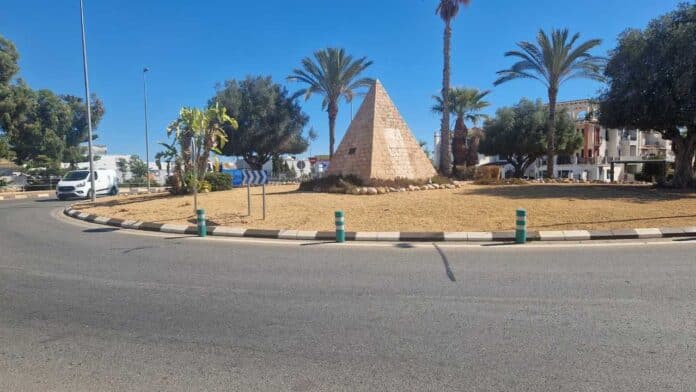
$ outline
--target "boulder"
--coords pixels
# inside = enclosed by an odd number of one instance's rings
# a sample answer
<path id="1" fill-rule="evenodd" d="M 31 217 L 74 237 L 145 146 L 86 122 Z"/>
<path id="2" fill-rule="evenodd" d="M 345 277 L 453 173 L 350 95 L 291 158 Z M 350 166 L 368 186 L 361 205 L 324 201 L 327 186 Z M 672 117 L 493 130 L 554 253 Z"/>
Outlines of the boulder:
<path id="1" fill-rule="evenodd" d="M 376 195 L 378 194 L 378 190 L 377 189 L 373 187 L 370 187 L 366 189 L 366 194 L 369 195 Z"/>

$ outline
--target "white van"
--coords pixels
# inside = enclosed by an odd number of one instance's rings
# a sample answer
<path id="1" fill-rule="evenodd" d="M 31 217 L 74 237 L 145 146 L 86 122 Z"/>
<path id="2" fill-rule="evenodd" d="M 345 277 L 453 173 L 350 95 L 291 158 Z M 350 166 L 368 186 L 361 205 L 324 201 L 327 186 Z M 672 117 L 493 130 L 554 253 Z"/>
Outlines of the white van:
<path id="1" fill-rule="evenodd" d="M 78 170 L 68 172 L 57 185 L 56 190 L 56 195 L 58 199 L 63 200 L 69 198 L 84 198 L 88 199 L 92 197 L 91 181 L 88 170 Z M 94 178 L 96 191 L 96 195 L 117 195 L 119 191 L 118 186 L 118 177 L 115 170 L 94 170 Z"/>

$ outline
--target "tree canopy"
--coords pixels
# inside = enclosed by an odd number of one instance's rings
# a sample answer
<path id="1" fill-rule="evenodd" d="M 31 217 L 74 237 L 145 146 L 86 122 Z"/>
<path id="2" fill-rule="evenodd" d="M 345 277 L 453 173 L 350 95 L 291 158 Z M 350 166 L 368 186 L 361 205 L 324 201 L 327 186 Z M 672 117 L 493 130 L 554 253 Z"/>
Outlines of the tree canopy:
<path id="1" fill-rule="evenodd" d="M 685 187 L 693 181 L 693 162 L 696 149 L 696 5 L 683 3 L 675 11 L 652 20 L 645 30 L 630 29 L 621 34 L 618 45 L 612 52 L 605 73 L 609 80 L 609 85 L 600 98 L 600 121 L 606 126 L 614 128 L 630 128 L 644 130 L 653 130 L 661 133 L 665 139 L 671 140 L 675 157 L 675 174 L 673 185 L 677 187 Z"/>
<path id="2" fill-rule="evenodd" d="M 253 169 L 259 169 L 274 156 L 285 154 L 299 154 L 307 150 L 310 140 L 316 136 L 311 130 L 306 137 L 302 133 L 310 118 L 304 114 L 295 99 L 289 96 L 287 89 L 273 82 L 270 77 L 250 76 L 241 81 L 231 80 L 218 87 L 216 95 L 209 102 L 217 102 L 226 108 L 229 114 L 237 120 L 238 127 L 235 131 L 230 126 L 223 127 L 230 141 L 222 149 L 222 154 L 229 156 L 241 156 Z"/>
<path id="3" fill-rule="evenodd" d="M 70 95 L 58 95 L 49 90 L 33 90 L 21 79 L 16 80 L 12 79 L 19 69 L 17 64 L 18 54 L 13 44 L 0 36 L 0 135 L 4 135 L 6 142 L 12 150 L 15 161 L 20 164 L 29 163 L 56 166 L 61 162 L 73 164 L 85 160 L 85 148 L 80 144 L 88 141 L 88 132 L 85 99 Z M 104 114 L 104 105 L 94 94 L 91 98 L 92 104 L 92 126 L 96 128 Z"/>
<path id="4" fill-rule="evenodd" d="M 523 98 L 519 103 L 512 107 L 504 107 L 497 110 L 495 117 L 486 121 L 484 125 L 484 135 L 479 145 L 479 152 L 488 155 L 499 155 L 505 158 L 515 169 L 515 177 L 521 177 L 533 162 L 547 153 L 547 132 L 548 107 L 539 100 L 533 102 Z M 574 121 L 566 112 L 562 111 L 556 119 L 555 126 L 556 146 L 558 151 L 565 154 L 572 154 L 582 146 L 583 140 L 582 135 L 576 132 Z"/>

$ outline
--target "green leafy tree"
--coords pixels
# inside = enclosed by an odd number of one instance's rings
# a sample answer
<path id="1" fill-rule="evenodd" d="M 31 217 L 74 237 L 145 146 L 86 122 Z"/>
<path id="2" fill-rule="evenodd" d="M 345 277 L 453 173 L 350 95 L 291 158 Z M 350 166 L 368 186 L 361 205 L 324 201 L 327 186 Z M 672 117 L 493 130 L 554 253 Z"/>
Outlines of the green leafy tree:
<path id="1" fill-rule="evenodd" d="M 534 79 L 544 84 L 547 89 L 548 95 L 549 109 L 547 123 L 547 177 L 555 177 L 554 160 L 557 150 L 554 126 L 556 122 L 556 107 L 559 88 L 568 80 L 579 78 L 583 78 L 601 81 L 605 80 L 601 72 L 605 63 L 605 59 L 591 55 L 590 50 L 600 45 L 602 40 L 594 39 L 579 43 L 580 34 L 576 34 L 571 37 L 567 29 L 553 30 L 550 37 L 542 30 L 538 32 L 536 45 L 530 42 L 524 41 L 518 43 L 519 50 L 508 51 L 504 56 L 520 59 L 510 68 L 498 72 L 499 78 L 494 82 L 496 86 L 515 79 Z"/>
<path id="2" fill-rule="evenodd" d="M 491 104 L 483 99 L 490 93 L 490 90 L 481 91 L 474 88 L 452 88 L 448 96 L 450 101 L 448 107 L 451 113 L 456 116 L 454 131 L 454 136 L 452 139 L 452 153 L 454 161 L 454 165 L 462 165 L 468 162 L 471 153 L 467 147 L 470 147 L 472 143 L 467 143 L 468 137 L 468 128 L 465 121 L 470 121 L 475 128 L 482 119 L 488 118 L 481 111 Z M 444 103 L 441 96 L 433 96 L 435 103 L 431 109 L 434 113 L 441 114 L 444 109 Z M 472 151 L 476 153 L 475 147 Z"/>
<path id="3" fill-rule="evenodd" d="M 444 59 L 443 66 L 443 77 L 441 94 L 442 98 L 442 109 L 440 158 L 439 167 L 441 174 L 449 176 L 452 168 L 450 122 L 450 98 L 449 100 L 451 77 L 451 43 L 452 29 L 451 24 L 458 14 L 461 6 L 468 6 L 471 0 L 439 0 L 436 12 L 445 24 L 443 54 Z"/>
<path id="4" fill-rule="evenodd" d="M 273 157 L 285 154 L 299 154 L 306 151 L 311 140 L 316 136 L 312 129 L 307 137 L 303 136 L 303 130 L 310 119 L 304 114 L 295 99 L 288 96 L 288 91 L 280 85 L 273 82 L 270 77 L 249 77 L 241 81 L 232 80 L 225 83 L 223 87 L 219 87 L 217 93 L 210 102 L 219 102 L 237 121 L 238 125 L 236 129 L 228 125 L 225 130 L 230 142 L 222 148 L 222 154 L 229 156 L 241 156 L 251 168 L 258 170 Z"/>
<path id="5" fill-rule="evenodd" d="M 18 54 L 12 43 L 0 36 L 0 130 L 7 138 L 15 153 L 15 159 L 19 164 L 29 163 L 42 155 L 41 163 L 50 162 L 50 166 L 58 166 L 60 162 L 66 162 L 72 165 L 85 160 L 86 149 L 81 144 L 87 141 L 86 106 L 83 99 L 69 95 L 59 96 L 49 90 L 32 90 L 24 81 L 12 79 L 19 69 L 17 64 Z M 95 130 L 104 114 L 103 102 L 93 95 L 91 99 L 92 103 L 92 124 Z"/>
<path id="6" fill-rule="evenodd" d="M 15 159 L 15 154 L 8 142 L 7 137 L 3 136 L 0 136 L 0 159 L 13 160 Z"/>
<path id="7" fill-rule="evenodd" d="M 605 73 L 609 80 L 609 88 L 601 95 L 600 110 L 600 122 L 606 126 L 617 128 L 628 128 L 658 131 L 664 138 L 672 141 L 672 148 L 675 154 L 675 166 L 673 186 L 683 188 L 694 182 L 694 158 L 696 147 L 696 5 L 684 3 L 672 12 L 655 19 L 643 30 L 628 30 L 620 36 L 618 46 L 612 51 Z"/>
<path id="8" fill-rule="evenodd" d="M 19 54 L 14 44 L 10 41 L 0 35 L 0 86 L 9 84 L 13 77 L 18 73 L 19 69 L 18 62 L 19 58 Z"/>
<path id="9" fill-rule="evenodd" d="M 497 109 L 495 118 L 487 120 L 484 126 L 484 134 L 479 145 L 479 152 L 486 155 L 499 155 L 505 158 L 515 169 L 514 177 L 522 177 L 528 168 L 539 158 L 547 154 L 547 122 L 549 108 L 539 100 L 534 102 L 523 98 L 516 106 Z M 572 154 L 582 147 L 583 136 L 575 130 L 575 124 L 571 117 L 565 112 L 561 111 L 555 120 L 554 128 L 558 151 L 565 154 Z"/>
<path id="10" fill-rule="evenodd" d="M 181 155 L 176 161 L 174 183 L 175 191 L 186 192 L 197 189 L 198 183 L 204 178 L 207 167 L 208 158 L 211 151 L 218 151 L 226 145 L 228 138 L 224 128 L 229 126 L 232 130 L 237 128 L 237 121 L 228 115 L 225 107 L 217 103 L 205 110 L 183 107 L 178 118 L 168 126 L 168 135 L 173 136 L 180 145 L 179 151 Z"/>
<path id="11" fill-rule="evenodd" d="M 294 70 L 287 80 L 304 83 L 306 87 L 298 91 L 294 96 L 304 96 L 306 101 L 314 94 L 323 95 L 322 108 L 327 111 L 329 120 L 329 158 L 333 157 L 335 142 L 335 129 L 336 121 L 339 111 L 339 102 L 342 97 L 347 103 L 352 101 L 358 89 L 369 87 L 375 82 L 372 78 L 361 78 L 361 74 L 373 63 L 364 57 L 355 60 L 351 55 L 346 54 L 345 49 L 331 48 L 315 51 L 313 59 L 308 57 L 301 60 L 302 67 Z"/>
<path id="12" fill-rule="evenodd" d="M 138 155 L 132 155 L 128 163 L 129 168 L 133 178 L 139 180 L 144 179 L 148 176 L 149 172 L 147 164 L 142 160 L 140 159 Z"/>

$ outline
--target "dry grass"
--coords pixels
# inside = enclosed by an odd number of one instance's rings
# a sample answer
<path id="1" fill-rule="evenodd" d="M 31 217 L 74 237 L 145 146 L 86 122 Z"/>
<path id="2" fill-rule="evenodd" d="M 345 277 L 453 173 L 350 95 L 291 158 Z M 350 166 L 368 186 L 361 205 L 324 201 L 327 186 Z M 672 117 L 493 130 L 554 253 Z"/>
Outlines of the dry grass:
<path id="1" fill-rule="evenodd" d="M 361 196 L 298 192 L 296 185 L 269 187 L 267 195 L 268 217 L 266 221 L 261 220 L 261 188 L 252 188 L 252 217 L 247 217 L 246 188 L 208 194 L 199 196 L 199 205 L 206 210 L 209 224 L 257 228 L 333 230 L 335 209 L 345 210 L 348 231 L 485 231 L 514 230 L 515 210 L 519 207 L 526 208 L 531 229 L 546 230 L 569 229 L 604 229 L 650 227 L 696 226 L 696 193 L 654 189 L 644 186 L 554 184 L 537 184 L 517 186 L 484 186 L 466 185 L 460 189 L 398 193 L 376 196 Z M 194 221 L 192 196 L 136 196 L 100 199 L 95 207 L 84 206 L 91 213 L 121 218 L 168 223 L 190 223 Z"/>

